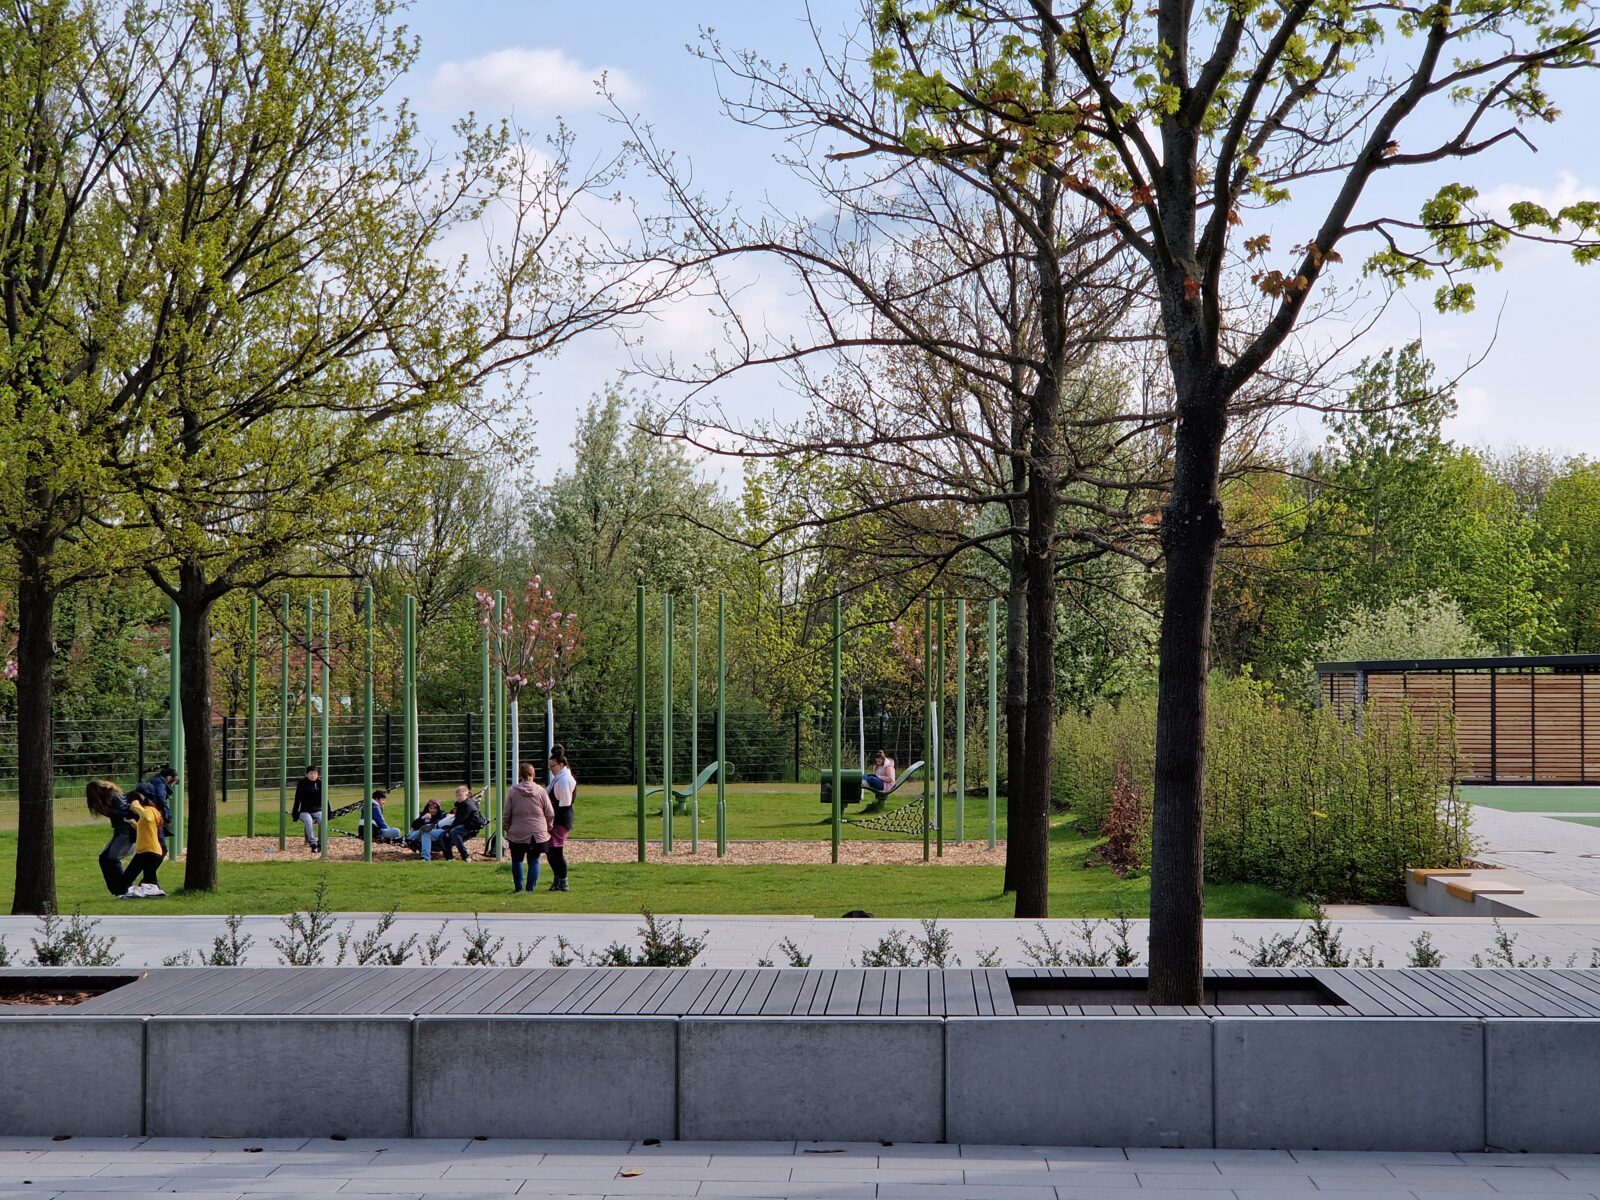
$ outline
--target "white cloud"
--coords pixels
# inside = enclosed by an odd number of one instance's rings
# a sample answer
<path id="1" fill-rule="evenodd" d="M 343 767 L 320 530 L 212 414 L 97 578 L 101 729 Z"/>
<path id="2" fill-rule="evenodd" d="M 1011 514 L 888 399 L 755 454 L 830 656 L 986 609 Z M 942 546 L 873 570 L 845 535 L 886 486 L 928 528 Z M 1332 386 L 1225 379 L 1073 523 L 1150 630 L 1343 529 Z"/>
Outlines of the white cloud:
<path id="1" fill-rule="evenodd" d="M 1583 183 L 1572 173 L 1562 170 L 1554 187 L 1509 183 L 1499 185 L 1483 194 L 1480 203 L 1489 211 L 1502 217 L 1507 214 L 1512 203 L 1520 201 L 1533 201 L 1553 213 L 1576 202 L 1600 200 L 1600 187 Z"/>
<path id="2" fill-rule="evenodd" d="M 644 94 L 638 84 L 621 69 L 586 65 L 557 48 L 507 47 L 472 59 L 442 62 L 429 82 L 428 97 L 437 106 L 498 114 L 497 109 L 521 117 L 546 116 L 565 111 L 596 108 L 602 103 L 597 82 L 604 76 L 607 88 L 622 102 L 635 102 Z"/>

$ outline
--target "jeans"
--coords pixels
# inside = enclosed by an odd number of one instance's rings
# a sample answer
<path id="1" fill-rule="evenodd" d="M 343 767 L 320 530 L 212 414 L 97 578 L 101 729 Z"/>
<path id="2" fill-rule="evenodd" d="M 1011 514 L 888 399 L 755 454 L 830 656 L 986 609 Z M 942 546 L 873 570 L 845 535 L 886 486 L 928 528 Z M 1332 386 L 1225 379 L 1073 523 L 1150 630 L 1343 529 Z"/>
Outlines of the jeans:
<path id="1" fill-rule="evenodd" d="M 135 839 L 134 831 L 129 828 L 124 831 L 116 832 L 100 853 L 98 860 L 106 886 L 113 896 L 122 896 L 127 890 L 127 886 L 122 883 L 123 871 L 121 859 L 133 851 Z"/>
<path id="2" fill-rule="evenodd" d="M 515 891 L 532 891 L 536 889 L 540 873 L 540 854 L 552 854 L 552 866 L 554 861 L 549 842 L 531 842 L 510 842 L 512 879 Z M 525 889 L 523 866 L 524 859 L 528 860 L 528 877 Z"/>
<path id="3" fill-rule="evenodd" d="M 302 812 L 299 818 L 305 829 L 305 836 L 307 844 L 314 850 L 318 849 L 320 845 L 320 830 L 321 820 L 320 813 L 310 812 Z"/>
<path id="4" fill-rule="evenodd" d="M 418 849 L 423 861 L 431 861 L 433 848 L 442 844 L 446 831 L 429 828 L 415 831 L 409 835 L 406 840 Z"/>
<path id="5" fill-rule="evenodd" d="M 868 789 L 878 793 L 885 792 L 886 786 L 884 779 L 873 774 L 868 774 L 863 776 L 862 783 Z"/>
<path id="6" fill-rule="evenodd" d="M 157 884 L 156 873 L 165 856 L 155 852 L 143 852 L 135 855 L 119 879 L 123 890 L 118 895 L 126 893 L 142 875 L 142 882 L 148 884 Z"/>

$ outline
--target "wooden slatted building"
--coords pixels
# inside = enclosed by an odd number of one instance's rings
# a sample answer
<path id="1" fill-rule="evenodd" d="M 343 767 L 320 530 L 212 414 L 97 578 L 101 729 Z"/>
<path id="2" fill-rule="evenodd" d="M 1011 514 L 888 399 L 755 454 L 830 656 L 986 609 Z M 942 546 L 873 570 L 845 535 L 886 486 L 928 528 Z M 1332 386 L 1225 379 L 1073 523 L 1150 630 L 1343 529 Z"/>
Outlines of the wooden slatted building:
<path id="1" fill-rule="evenodd" d="M 1408 709 L 1425 730 L 1453 722 L 1463 763 L 1462 782 L 1510 784 L 1600 784 L 1600 654 L 1317 663 L 1320 702 L 1343 715 Z"/>

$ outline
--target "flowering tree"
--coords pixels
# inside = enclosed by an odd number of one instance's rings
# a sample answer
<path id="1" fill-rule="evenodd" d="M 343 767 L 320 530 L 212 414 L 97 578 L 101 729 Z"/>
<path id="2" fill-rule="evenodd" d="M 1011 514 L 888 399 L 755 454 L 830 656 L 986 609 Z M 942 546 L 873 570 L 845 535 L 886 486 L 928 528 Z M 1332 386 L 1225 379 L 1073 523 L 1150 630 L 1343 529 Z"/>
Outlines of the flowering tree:
<path id="1" fill-rule="evenodd" d="M 480 588 L 476 592 L 481 624 L 493 634 L 490 653 L 497 669 L 503 673 L 509 696 L 512 762 L 519 760 L 519 702 L 522 689 L 531 686 L 546 698 L 547 728 L 554 729 L 552 692 L 572 661 L 582 636 L 574 613 L 557 610 L 554 593 L 536 574 L 527 583 L 521 602 L 508 597 L 503 610 L 497 613 L 494 593 Z"/>

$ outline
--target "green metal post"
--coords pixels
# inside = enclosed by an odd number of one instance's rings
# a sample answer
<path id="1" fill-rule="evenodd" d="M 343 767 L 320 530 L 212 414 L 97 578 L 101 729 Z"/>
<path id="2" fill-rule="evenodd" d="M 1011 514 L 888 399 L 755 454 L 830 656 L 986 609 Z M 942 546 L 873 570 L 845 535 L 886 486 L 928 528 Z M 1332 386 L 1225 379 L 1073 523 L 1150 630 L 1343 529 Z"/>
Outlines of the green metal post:
<path id="1" fill-rule="evenodd" d="M 331 781 L 330 758 L 331 682 L 331 595 L 329 589 L 322 589 L 323 635 L 321 653 L 321 689 L 322 701 L 321 724 L 321 762 L 320 767 L 322 803 L 320 817 L 320 854 L 324 861 L 328 858 L 330 841 L 329 822 Z"/>
<path id="2" fill-rule="evenodd" d="M 170 762 L 182 775 L 187 773 L 185 758 L 185 740 L 181 694 L 180 644 L 181 616 L 175 600 L 169 604 L 169 744 Z M 184 809 L 181 782 L 171 795 L 173 853 L 175 857 L 184 852 Z"/>
<path id="3" fill-rule="evenodd" d="M 411 794 L 416 797 L 416 803 L 419 813 L 421 802 L 420 740 L 419 697 L 420 689 L 418 639 L 418 609 L 416 597 L 408 597 L 410 612 L 408 653 L 411 682 L 411 691 L 408 715 L 410 726 L 410 736 L 407 766 L 411 781 Z"/>
<path id="4" fill-rule="evenodd" d="M 279 704 L 279 809 L 278 850 L 286 850 L 288 811 L 288 780 L 290 660 L 291 650 L 291 599 L 286 593 L 282 600 L 282 635 Z"/>
<path id="5" fill-rule="evenodd" d="M 672 786 L 673 772 L 672 753 L 674 745 L 672 721 L 673 663 L 673 596 L 668 594 L 664 596 L 663 655 L 663 702 L 662 717 L 663 769 L 663 855 L 671 854 L 673 826 L 672 814 L 673 802 Z"/>
<path id="6" fill-rule="evenodd" d="M 937 675 L 935 703 L 936 741 L 934 826 L 937 856 L 942 857 L 944 840 L 944 801 L 947 782 L 944 773 L 945 752 L 943 733 L 947 724 L 943 702 L 946 695 L 945 653 L 947 637 L 945 600 L 941 597 L 937 604 L 937 637 L 936 641 Z"/>
<path id="7" fill-rule="evenodd" d="M 959 598 L 956 604 L 956 618 L 957 638 L 955 646 L 956 696 L 955 759 L 956 810 L 954 839 L 957 843 L 964 842 L 965 820 L 964 808 L 966 792 L 966 679 L 967 653 L 967 601 Z"/>
<path id="8" fill-rule="evenodd" d="M 988 611 L 988 677 L 987 700 L 988 728 L 987 744 L 988 756 L 987 772 L 988 818 L 988 846 L 994 850 L 997 842 L 997 709 L 998 687 L 997 657 L 998 641 L 998 600 L 990 599 Z"/>
<path id="9" fill-rule="evenodd" d="M 923 773 L 923 861 L 930 860 L 931 825 L 932 821 L 932 800 L 930 790 L 933 768 L 934 745 L 933 678 L 932 674 L 933 662 L 932 638 L 933 628 L 933 608 L 931 598 L 925 596 L 924 607 L 924 747 L 925 765 Z"/>
<path id="10" fill-rule="evenodd" d="M 253 838 L 256 834 L 257 740 L 258 712 L 258 670 L 259 648 L 258 599 L 253 593 L 250 599 L 250 646 L 248 666 L 247 749 L 247 836 Z"/>
<path id="11" fill-rule="evenodd" d="M 646 688 L 647 684 L 645 614 L 645 588 L 639 584 L 636 588 L 636 637 L 634 737 L 637 859 L 640 864 L 646 861 L 647 842 L 646 827 Z"/>
<path id="12" fill-rule="evenodd" d="M 315 690 L 315 661 L 313 649 L 315 641 L 315 613 L 313 596 L 308 595 L 305 602 L 306 655 L 305 660 L 305 726 L 303 767 L 311 765 L 315 760 L 313 695 Z"/>
<path id="13" fill-rule="evenodd" d="M 842 818 L 842 725 L 843 721 L 842 698 L 842 598 L 836 593 L 833 609 L 832 674 L 831 708 L 832 728 L 831 862 L 837 864 L 839 859 Z"/>
<path id="14" fill-rule="evenodd" d="M 716 752 L 718 765 L 717 780 L 717 834 L 718 856 L 722 857 L 726 851 L 726 792 L 725 732 L 726 714 L 725 704 L 726 686 L 725 616 L 725 594 L 718 594 L 718 631 L 717 654 L 718 691 L 716 737 Z"/>
<path id="15" fill-rule="evenodd" d="M 508 715 L 508 697 L 504 666 L 507 650 L 503 621 L 500 628 L 496 659 L 500 665 L 496 672 L 495 710 L 496 714 L 496 744 L 495 765 L 496 785 L 490 797 L 491 808 L 495 814 L 503 812 L 505 796 L 511 781 L 510 772 L 516 768 L 509 764 Z M 505 614 L 505 593 L 496 590 L 496 614 Z"/>
<path id="16" fill-rule="evenodd" d="M 483 785 L 487 796 L 492 787 L 493 758 L 492 753 L 492 710 L 490 648 L 490 629 L 486 626 L 483 631 L 481 654 L 481 683 L 482 769 Z M 498 621 L 498 613 L 494 619 Z"/>
<path id="17" fill-rule="evenodd" d="M 363 840 L 363 860 L 370 863 L 372 856 L 373 815 L 371 798 L 374 788 L 374 698 L 373 667 L 374 645 L 373 590 L 369 585 L 363 590 L 364 641 L 363 670 L 363 798 L 365 818 Z"/>
<path id="18" fill-rule="evenodd" d="M 699 770 L 698 747 L 698 631 L 699 627 L 698 610 L 698 592 L 691 596 L 691 683 L 690 687 L 691 793 L 691 854 L 698 854 L 698 786 Z"/>
<path id="19" fill-rule="evenodd" d="M 410 596 L 403 596 L 401 610 L 401 714 L 402 718 L 401 745 L 401 786 L 405 800 L 406 821 L 408 826 L 415 819 L 419 805 L 413 790 L 410 775 L 410 736 L 411 691 L 410 626 L 411 617 Z"/>

